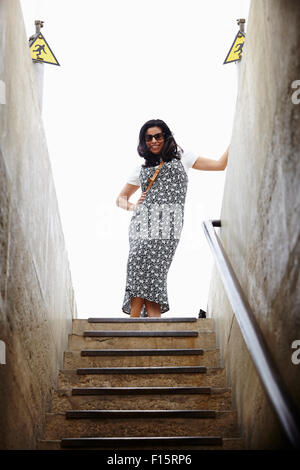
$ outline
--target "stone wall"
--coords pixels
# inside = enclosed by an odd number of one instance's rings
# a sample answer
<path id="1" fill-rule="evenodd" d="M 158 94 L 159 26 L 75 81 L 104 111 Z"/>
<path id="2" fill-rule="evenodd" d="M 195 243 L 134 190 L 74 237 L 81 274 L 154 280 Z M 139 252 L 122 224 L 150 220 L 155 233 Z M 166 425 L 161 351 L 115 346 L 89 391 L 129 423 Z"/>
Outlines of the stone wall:
<path id="1" fill-rule="evenodd" d="M 222 227 L 220 231 L 221 240 L 232 264 L 282 376 L 293 398 L 300 403 L 300 366 L 292 363 L 291 357 L 294 350 L 291 346 L 294 340 L 300 339 L 300 279 L 299 275 L 300 243 L 300 105 L 292 102 L 292 95 L 295 91 L 291 85 L 296 80 L 300 80 L 300 3 L 296 0 L 252 0 L 250 9 L 245 48 L 241 66 L 240 84 L 221 213 Z M 244 342 L 215 267 L 213 272 L 208 305 L 209 314 L 213 317 L 223 362 L 227 369 L 228 385 L 232 386 L 235 405 L 238 412 L 240 425 L 249 449 L 275 449 L 284 447 L 286 443 L 277 421 L 263 390 Z"/>
<path id="2" fill-rule="evenodd" d="M 67 336 L 71 331 L 72 318 L 76 316 L 76 307 L 69 267 L 49 158 L 39 107 L 31 60 L 19 0 L 1 0 L 0 5 L 0 74 L 1 88 L 0 111 L 0 339 L 6 344 L 6 364 L 0 364 L 0 449 L 34 449 L 37 438 L 42 437 L 44 417 L 49 405 L 50 391 L 56 384 L 58 369 L 62 366 L 63 352 L 67 347 Z"/>

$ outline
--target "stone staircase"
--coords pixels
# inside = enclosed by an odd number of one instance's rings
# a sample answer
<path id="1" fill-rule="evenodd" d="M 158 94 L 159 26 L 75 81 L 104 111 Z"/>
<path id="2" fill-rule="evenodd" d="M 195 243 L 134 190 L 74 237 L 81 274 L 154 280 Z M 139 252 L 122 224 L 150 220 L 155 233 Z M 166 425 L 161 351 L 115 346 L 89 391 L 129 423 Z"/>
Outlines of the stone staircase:
<path id="1" fill-rule="evenodd" d="M 131 449 L 222 450 L 243 449 L 243 440 L 239 435 L 236 412 L 232 410 L 231 389 L 226 387 L 225 369 L 220 368 L 220 360 L 211 319 L 181 318 L 149 318 L 97 318 L 73 320 L 73 330 L 69 338 L 68 350 L 64 356 L 64 369 L 59 371 L 58 388 L 52 395 L 51 411 L 46 414 L 45 439 L 38 442 L 37 448 L 41 450 L 74 449 L 101 449 L 124 450 Z"/>

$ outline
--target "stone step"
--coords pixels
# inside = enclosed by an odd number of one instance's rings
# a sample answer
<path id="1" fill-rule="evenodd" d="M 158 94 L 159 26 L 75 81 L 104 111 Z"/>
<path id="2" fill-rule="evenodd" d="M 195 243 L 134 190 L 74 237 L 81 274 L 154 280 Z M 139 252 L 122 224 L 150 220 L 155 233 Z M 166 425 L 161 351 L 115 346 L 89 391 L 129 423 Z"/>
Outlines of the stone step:
<path id="1" fill-rule="evenodd" d="M 111 349 L 113 350 L 92 349 L 82 350 L 81 353 L 82 356 L 186 356 L 184 355 L 192 356 L 196 356 L 205 354 L 203 349 L 198 349 L 192 348 L 194 349 Z"/>
<path id="2" fill-rule="evenodd" d="M 124 438 L 120 437 L 110 438 L 77 438 L 63 439 L 63 444 L 61 439 L 51 440 L 39 440 L 37 443 L 37 450 L 64 450 L 76 448 L 79 449 L 96 449 L 94 448 L 109 450 L 163 450 L 176 449 L 177 451 L 184 450 L 244 450 L 244 440 L 241 438 L 221 438 L 222 445 L 213 444 L 213 441 L 205 441 L 208 437 L 191 436 L 175 437 L 148 437 Z M 220 439 L 220 436 L 211 436 L 212 440 L 216 438 Z"/>
<path id="3" fill-rule="evenodd" d="M 81 387 L 70 390 L 58 390 L 53 392 L 51 412 L 61 412 L 74 409 L 104 409 L 115 409 L 132 410 L 137 409 L 141 410 L 146 409 L 200 409 L 225 410 L 229 411 L 232 407 L 231 396 L 231 388 L 189 387 L 140 387 L 88 388 Z"/>
<path id="4" fill-rule="evenodd" d="M 108 395 L 111 397 L 112 395 L 125 396 L 132 395 L 134 396 L 159 394 L 162 395 L 193 394 L 209 395 L 213 393 L 217 394 L 226 390 L 231 390 L 228 388 L 220 389 L 208 387 L 109 387 L 111 388 L 103 387 L 83 387 L 79 388 L 74 388 L 70 391 L 67 392 L 73 396 L 83 396 Z"/>
<path id="5" fill-rule="evenodd" d="M 152 446 L 162 444 L 165 446 L 175 445 L 176 450 L 180 445 L 203 446 L 222 446 L 223 442 L 220 436 L 201 437 L 197 436 L 195 437 L 191 436 L 179 437 L 150 437 L 109 438 L 94 438 L 70 439 L 66 438 L 61 440 L 61 448 L 76 448 L 79 444 L 83 447 L 100 447 L 98 446 L 106 447 L 114 444 L 120 447 L 131 445 L 139 446 Z"/>
<path id="6" fill-rule="evenodd" d="M 139 323 L 186 323 L 197 322 L 198 318 L 196 317 L 169 317 L 163 316 L 165 317 L 155 318 L 156 317 L 148 318 L 150 317 L 142 318 L 118 317 L 90 317 L 87 319 L 88 323 L 130 323 L 134 322 Z"/>
<path id="7" fill-rule="evenodd" d="M 170 374 L 193 373 L 206 373 L 208 369 L 204 366 L 194 366 L 190 367 L 186 366 L 167 367 L 164 366 L 160 367 L 113 367 L 115 368 L 110 367 L 102 368 L 104 367 L 84 368 L 77 368 L 77 375 L 88 375 L 95 374 L 99 375 L 108 374 L 143 374 Z"/>
<path id="8" fill-rule="evenodd" d="M 198 349 L 194 348 L 192 349 L 84 349 L 80 352 L 82 356 L 200 356 L 204 355 L 204 349 Z"/>
<path id="9" fill-rule="evenodd" d="M 213 331 L 212 323 L 212 319 L 199 319 L 193 318 L 192 321 L 187 318 L 182 318 L 182 320 L 171 318 L 159 318 L 145 319 L 139 318 L 133 319 L 127 318 L 123 319 L 113 318 L 103 318 L 96 322 L 91 322 L 86 319 L 73 319 L 72 324 L 72 330 L 73 334 L 83 334 L 84 331 L 91 330 L 120 330 L 125 331 L 129 330 L 142 331 L 150 331 L 154 330 L 159 331 L 179 330 L 180 331 L 197 330 L 198 332 L 205 331 Z"/>
<path id="10" fill-rule="evenodd" d="M 214 411 L 214 418 L 183 417 L 151 417 L 150 413 L 146 418 L 144 411 L 142 417 L 129 417 L 123 410 L 123 419 L 120 415 L 119 409 L 116 414 L 111 413 L 111 417 L 107 416 L 108 411 L 105 412 L 106 417 L 70 419 L 66 419 L 66 413 L 46 413 L 45 439 L 58 439 L 76 437 L 135 437 L 144 436 L 148 437 L 165 436 L 186 436 L 190 435 L 199 436 L 210 436 L 221 435 L 225 437 L 238 437 L 237 417 L 235 412 L 231 411 Z"/>
<path id="11" fill-rule="evenodd" d="M 130 330 L 126 331 L 118 330 L 106 330 L 108 331 L 100 330 L 91 330 L 89 331 L 84 331 L 83 334 L 84 337 L 144 337 L 197 337 L 199 333 L 195 330 L 185 331 L 152 331 L 154 330 L 148 331 L 138 331 Z"/>
<path id="12" fill-rule="evenodd" d="M 158 418 L 162 419 L 179 418 L 181 419 L 186 418 L 194 419 L 198 418 L 202 419 L 211 418 L 216 418 L 216 410 L 142 410 L 118 410 L 67 410 L 65 413 L 66 419 L 137 419 L 154 419 Z"/>
<path id="13" fill-rule="evenodd" d="M 71 389 L 75 387 L 125 387 L 168 386 L 172 387 L 179 386 L 195 386 L 218 387 L 226 387 L 226 377 L 224 368 L 213 368 L 207 367 L 205 373 L 193 372 L 195 373 L 156 373 L 136 374 L 132 373 L 104 374 L 93 374 L 81 375 L 77 374 L 77 370 L 71 369 L 66 369 L 59 371 L 58 384 L 58 389 Z"/>
<path id="14" fill-rule="evenodd" d="M 87 349 L 188 349 L 192 348 L 207 349 L 211 349 L 216 348 L 216 337 L 214 332 L 199 332 L 197 337 L 176 336 L 164 337 L 118 337 L 114 336 L 90 337 L 84 336 L 80 334 L 71 334 L 68 338 L 68 350 L 73 351 Z"/>
<path id="15" fill-rule="evenodd" d="M 169 366 L 199 366 L 220 367 L 220 353 L 218 349 L 186 349 L 182 350 L 178 349 L 169 350 L 145 349 L 139 350 L 135 349 L 109 350 L 92 350 L 72 351 L 66 351 L 64 354 L 64 369 L 74 369 L 78 367 L 140 367 Z"/>

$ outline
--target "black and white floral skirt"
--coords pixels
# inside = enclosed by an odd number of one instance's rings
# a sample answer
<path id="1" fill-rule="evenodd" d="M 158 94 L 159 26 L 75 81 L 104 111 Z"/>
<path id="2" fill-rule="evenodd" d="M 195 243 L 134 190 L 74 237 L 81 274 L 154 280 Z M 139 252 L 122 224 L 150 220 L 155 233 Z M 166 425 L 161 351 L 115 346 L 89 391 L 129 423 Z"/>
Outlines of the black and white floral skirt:
<path id="1" fill-rule="evenodd" d="M 129 226 L 129 255 L 127 265 L 127 274 L 125 292 L 122 308 L 123 313 L 130 314 L 131 308 L 131 299 L 136 296 L 160 304 L 162 314 L 170 309 L 168 300 L 167 285 L 167 275 L 177 247 L 179 242 L 184 220 L 184 208 L 188 179 L 184 167 L 180 161 L 174 159 L 169 162 L 165 162 L 152 186 L 148 192 L 144 200 L 135 210 Z M 145 191 L 148 185 L 148 178 L 153 175 L 157 167 L 151 167 L 145 168 L 141 167 L 140 178 L 142 191 Z M 145 302 L 140 315 L 146 316 Z"/>

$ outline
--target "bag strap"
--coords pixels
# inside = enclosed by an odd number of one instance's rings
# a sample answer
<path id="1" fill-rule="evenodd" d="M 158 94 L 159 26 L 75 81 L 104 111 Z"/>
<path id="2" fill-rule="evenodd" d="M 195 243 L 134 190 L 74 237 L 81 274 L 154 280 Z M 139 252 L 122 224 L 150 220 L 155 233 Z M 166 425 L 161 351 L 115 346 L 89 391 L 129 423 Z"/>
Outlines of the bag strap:
<path id="1" fill-rule="evenodd" d="M 164 161 L 161 161 L 153 176 L 150 178 L 148 178 L 149 184 L 145 192 L 146 192 L 150 189 L 156 178 L 157 177 L 160 170 L 164 163 Z"/>

